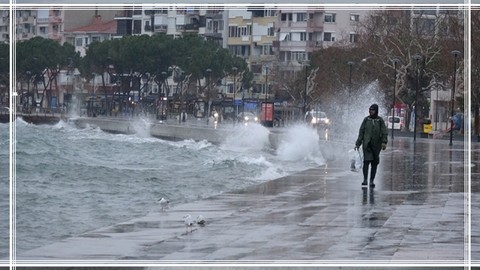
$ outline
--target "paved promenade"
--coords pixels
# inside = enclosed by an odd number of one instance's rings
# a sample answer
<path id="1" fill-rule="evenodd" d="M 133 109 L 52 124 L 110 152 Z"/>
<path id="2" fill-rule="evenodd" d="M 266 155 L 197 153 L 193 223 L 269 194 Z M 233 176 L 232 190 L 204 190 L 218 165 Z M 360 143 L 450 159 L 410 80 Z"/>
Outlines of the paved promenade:
<path id="1" fill-rule="evenodd" d="M 157 211 L 146 216 L 103 228 L 17 255 L 17 263 L 47 260 L 69 260 L 92 261 L 132 260 L 132 262 L 164 263 L 173 262 L 225 262 L 246 263 L 259 260 L 267 262 L 353 262 L 364 263 L 369 261 L 401 263 L 406 261 L 463 264 L 467 258 L 466 231 L 466 167 L 464 163 L 465 152 L 463 142 L 454 141 L 454 146 L 449 146 L 447 141 L 440 140 L 418 139 L 414 144 L 411 138 L 395 138 L 381 155 L 381 159 L 374 189 L 361 187 L 362 174 L 349 170 L 348 157 L 339 155 L 353 146 L 329 141 L 321 146 L 329 160 L 326 165 L 244 189 L 233 191 L 203 200 L 182 204 L 171 203 L 171 207 L 165 212 Z M 206 226 L 195 225 L 188 232 L 182 218 L 187 214 L 194 216 L 201 214 L 206 218 Z M 473 241 L 477 244 L 473 249 L 472 258 L 480 258 L 479 240 L 480 226 L 472 226 Z M 472 182 L 478 179 L 480 146 L 474 145 L 475 158 L 472 165 Z M 479 188 L 477 180 L 472 195 L 472 211 L 480 212 Z M 480 222 L 479 215 L 473 215 L 472 220 Z"/>

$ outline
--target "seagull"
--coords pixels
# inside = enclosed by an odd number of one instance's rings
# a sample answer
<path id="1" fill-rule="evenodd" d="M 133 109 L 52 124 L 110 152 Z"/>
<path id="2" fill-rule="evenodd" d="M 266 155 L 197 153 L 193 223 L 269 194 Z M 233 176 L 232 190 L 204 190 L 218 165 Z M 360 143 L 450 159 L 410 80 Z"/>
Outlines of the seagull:
<path id="1" fill-rule="evenodd" d="M 169 202 L 170 201 L 166 199 L 162 197 L 162 198 L 158 200 L 158 204 L 159 203 L 161 207 L 161 211 L 164 212 L 166 211 L 166 208 L 168 208 Z"/>
<path id="2" fill-rule="evenodd" d="M 193 225 L 194 225 L 194 221 L 192 217 L 190 216 L 192 215 L 187 215 L 185 216 L 184 217 L 184 223 L 186 227 L 187 232 L 188 234 L 188 228 L 190 228 L 190 232 Z"/>
<path id="3" fill-rule="evenodd" d="M 202 215 L 198 215 L 200 216 L 197 216 L 196 223 L 200 225 L 205 225 L 206 222 L 204 217 Z"/>

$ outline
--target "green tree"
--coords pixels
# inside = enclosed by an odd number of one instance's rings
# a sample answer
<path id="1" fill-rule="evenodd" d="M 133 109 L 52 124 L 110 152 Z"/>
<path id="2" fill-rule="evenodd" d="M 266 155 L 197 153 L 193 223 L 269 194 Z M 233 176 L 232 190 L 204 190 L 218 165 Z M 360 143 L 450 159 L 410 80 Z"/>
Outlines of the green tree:
<path id="1" fill-rule="evenodd" d="M 34 103 L 36 98 L 40 98 L 40 106 L 44 105 L 44 99 L 46 99 L 46 107 L 50 108 L 52 105 L 56 106 L 57 104 L 51 104 L 51 96 L 59 96 L 57 81 L 57 77 L 60 71 L 68 66 L 69 62 L 69 58 L 78 61 L 80 55 L 74 51 L 74 47 L 70 44 L 66 43 L 61 45 L 55 41 L 49 39 L 45 39 L 41 37 L 37 37 L 27 40 L 18 42 L 16 46 L 16 68 L 17 80 L 29 80 L 33 81 L 35 93 Z M 44 91 L 40 95 L 37 85 L 42 83 Z"/>

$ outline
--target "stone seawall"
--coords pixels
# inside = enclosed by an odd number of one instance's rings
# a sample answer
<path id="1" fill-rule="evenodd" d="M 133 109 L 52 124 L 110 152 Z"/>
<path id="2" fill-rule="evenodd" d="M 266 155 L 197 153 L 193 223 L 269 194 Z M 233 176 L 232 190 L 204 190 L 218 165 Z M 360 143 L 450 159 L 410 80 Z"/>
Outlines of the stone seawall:
<path id="1" fill-rule="evenodd" d="M 138 129 L 148 129 L 151 136 L 158 138 L 170 140 L 185 140 L 192 139 L 196 141 L 205 140 L 214 144 L 220 144 L 235 131 L 228 127 L 215 128 L 211 126 L 191 125 L 187 124 L 183 125 L 177 124 L 157 123 L 141 125 L 136 121 L 132 121 L 128 119 L 102 118 L 88 118 L 80 117 L 82 118 L 70 119 L 69 121 L 74 123 L 78 128 L 97 127 L 106 132 L 124 134 L 134 134 L 141 131 Z M 345 142 L 320 140 L 321 149 L 323 157 L 327 160 L 332 160 L 340 158 L 345 159 L 349 149 L 353 149 L 353 143 L 350 144 Z M 273 149 L 277 149 L 284 141 L 284 129 L 271 128 L 268 137 L 270 145 Z M 145 125 L 149 125 L 147 128 Z"/>
<path id="2" fill-rule="evenodd" d="M 163 123 L 143 124 L 138 124 L 138 122 L 131 121 L 128 119 L 102 118 L 98 118 L 81 118 L 71 119 L 70 122 L 74 123 L 79 128 L 83 128 L 90 127 L 97 128 L 97 127 L 106 132 L 124 134 L 134 134 L 141 131 L 138 129 L 148 129 L 151 136 L 164 139 L 173 140 L 181 140 L 192 139 L 198 141 L 205 140 L 215 144 L 221 144 L 229 131 L 229 129 L 216 129 L 212 127 L 188 125 L 179 125 Z"/>

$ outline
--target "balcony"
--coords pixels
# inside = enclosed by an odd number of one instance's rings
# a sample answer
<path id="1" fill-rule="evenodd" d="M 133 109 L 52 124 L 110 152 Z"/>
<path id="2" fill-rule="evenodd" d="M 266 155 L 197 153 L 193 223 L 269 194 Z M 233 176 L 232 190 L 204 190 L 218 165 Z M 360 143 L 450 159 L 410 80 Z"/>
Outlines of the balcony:
<path id="1" fill-rule="evenodd" d="M 184 26 L 184 30 L 189 31 L 198 31 L 199 29 L 199 24 L 187 24 Z"/>
<path id="2" fill-rule="evenodd" d="M 49 18 L 37 18 L 37 23 L 40 24 L 45 24 L 49 23 Z"/>
<path id="3" fill-rule="evenodd" d="M 121 10 L 123 11 L 119 11 L 115 14 L 115 18 L 131 18 L 133 15 L 133 11 L 131 10 Z"/>
<path id="4" fill-rule="evenodd" d="M 50 16 L 49 19 L 49 23 L 54 24 L 58 24 L 62 23 L 62 18 L 59 16 Z"/>
<path id="5" fill-rule="evenodd" d="M 167 32 L 168 25 L 155 25 L 154 28 L 154 32 L 158 33 L 162 33 Z"/>

